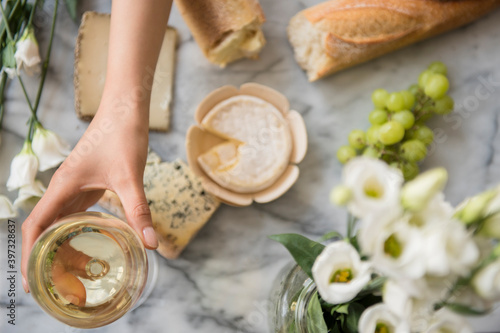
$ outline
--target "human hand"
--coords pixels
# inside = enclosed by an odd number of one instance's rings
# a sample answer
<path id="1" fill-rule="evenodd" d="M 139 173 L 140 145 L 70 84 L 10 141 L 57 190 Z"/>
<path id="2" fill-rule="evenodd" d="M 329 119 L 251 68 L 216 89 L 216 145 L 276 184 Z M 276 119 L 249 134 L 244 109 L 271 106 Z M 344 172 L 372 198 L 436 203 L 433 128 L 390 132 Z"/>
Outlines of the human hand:
<path id="1" fill-rule="evenodd" d="M 119 110 L 113 101 L 105 101 L 101 103 L 100 109 L 87 130 L 67 159 L 59 168 L 54 175 L 45 194 L 23 224 L 22 229 L 23 236 L 21 269 L 23 277 L 23 287 L 28 293 L 28 286 L 26 282 L 29 255 L 35 241 L 42 232 L 59 218 L 74 213 L 84 211 L 97 202 L 105 190 L 111 190 L 118 195 L 124 207 L 127 220 L 141 238 L 145 246 L 151 250 L 159 246 L 152 226 L 151 216 L 143 188 L 143 173 L 147 157 L 148 135 L 147 119 L 135 110 Z M 66 282 L 70 283 L 72 278 L 68 276 Z"/>

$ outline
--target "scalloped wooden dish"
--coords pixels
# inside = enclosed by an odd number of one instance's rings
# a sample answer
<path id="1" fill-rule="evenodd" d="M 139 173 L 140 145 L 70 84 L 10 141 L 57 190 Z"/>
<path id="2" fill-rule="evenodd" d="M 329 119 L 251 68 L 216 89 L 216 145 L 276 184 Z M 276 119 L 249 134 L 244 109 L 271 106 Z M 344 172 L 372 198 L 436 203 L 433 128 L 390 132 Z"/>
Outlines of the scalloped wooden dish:
<path id="1" fill-rule="evenodd" d="M 303 160 L 307 150 L 307 134 L 303 119 L 298 112 L 291 110 L 288 99 L 277 91 L 266 86 L 254 83 L 246 83 L 238 89 L 233 86 L 224 86 L 215 90 L 205 97 L 199 105 L 195 113 L 195 119 L 197 123 L 189 128 L 187 134 L 186 147 L 188 164 L 195 174 L 201 177 L 204 188 L 225 203 L 234 206 L 246 206 L 251 205 L 253 201 L 260 203 L 265 203 L 275 200 L 286 192 L 298 179 L 299 171 L 297 164 Z M 214 182 L 202 169 L 198 163 L 198 156 L 226 140 L 204 130 L 201 124 L 203 119 L 214 106 L 227 99 L 237 95 L 248 95 L 260 98 L 274 105 L 283 115 L 288 122 L 292 138 L 292 150 L 289 164 L 281 176 L 270 186 L 258 192 L 252 193 L 238 193 L 227 189 Z"/>

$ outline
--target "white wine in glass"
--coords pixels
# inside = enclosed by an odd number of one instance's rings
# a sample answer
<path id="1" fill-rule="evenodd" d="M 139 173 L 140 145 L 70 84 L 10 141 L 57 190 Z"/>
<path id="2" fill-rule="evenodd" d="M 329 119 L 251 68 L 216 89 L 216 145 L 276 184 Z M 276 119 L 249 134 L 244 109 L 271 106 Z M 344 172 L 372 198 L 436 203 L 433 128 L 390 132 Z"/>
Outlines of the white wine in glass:
<path id="1" fill-rule="evenodd" d="M 148 258 L 141 240 L 132 228 L 126 223 L 110 215 L 94 212 L 86 212 L 67 216 L 48 228 L 37 240 L 30 255 L 28 270 L 28 281 L 31 293 L 43 310 L 57 319 L 71 326 L 81 328 L 93 328 L 106 325 L 118 319 L 134 306 L 139 299 L 145 287 L 148 276 Z"/>

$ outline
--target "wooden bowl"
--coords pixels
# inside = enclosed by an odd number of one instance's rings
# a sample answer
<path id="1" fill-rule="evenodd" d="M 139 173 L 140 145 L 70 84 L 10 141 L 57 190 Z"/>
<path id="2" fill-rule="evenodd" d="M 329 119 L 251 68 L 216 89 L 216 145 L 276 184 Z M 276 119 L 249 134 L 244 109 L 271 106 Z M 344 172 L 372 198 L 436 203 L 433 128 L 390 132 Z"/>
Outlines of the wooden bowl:
<path id="1" fill-rule="evenodd" d="M 254 201 L 260 203 L 265 203 L 275 200 L 286 192 L 298 179 L 299 171 L 297 164 L 303 160 L 307 150 L 307 133 L 303 119 L 298 112 L 290 109 L 289 102 L 285 96 L 275 90 L 263 85 L 252 83 L 246 83 L 241 86 L 239 90 L 233 86 L 224 86 L 215 90 L 205 97 L 199 105 L 195 113 L 195 119 L 197 123 L 188 129 L 186 142 L 187 158 L 188 163 L 193 172 L 202 178 L 202 183 L 206 191 L 216 196 L 224 203 L 235 206 L 248 206 Z M 227 189 L 214 182 L 202 169 L 198 163 L 198 157 L 213 147 L 227 140 L 225 140 L 203 129 L 201 125 L 203 119 L 214 106 L 227 99 L 237 95 L 248 95 L 260 98 L 274 105 L 283 115 L 289 125 L 293 145 L 289 164 L 281 176 L 270 186 L 260 191 L 253 193 L 238 193 Z"/>

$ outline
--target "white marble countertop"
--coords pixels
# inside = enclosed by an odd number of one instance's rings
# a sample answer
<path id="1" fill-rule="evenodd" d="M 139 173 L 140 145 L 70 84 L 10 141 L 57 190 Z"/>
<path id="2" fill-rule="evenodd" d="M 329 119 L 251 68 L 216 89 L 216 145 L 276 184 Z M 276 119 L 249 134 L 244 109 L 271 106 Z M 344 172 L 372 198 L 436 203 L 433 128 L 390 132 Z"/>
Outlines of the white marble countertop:
<path id="1" fill-rule="evenodd" d="M 295 62 L 286 37 L 286 23 L 297 11 L 319 1 L 311 0 L 293 0 L 285 1 L 261 0 L 268 19 L 263 28 L 268 42 L 258 61 L 240 61 L 222 70 L 207 63 L 175 8 L 169 23 L 178 29 L 181 39 L 178 50 L 172 128 L 168 133 L 154 133 L 150 135 L 151 146 L 166 160 L 185 158 L 184 141 L 187 128 L 194 123 L 193 116 L 197 103 L 210 91 L 224 84 L 240 85 L 252 81 L 271 86 L 289 97 L 292 107 L 303 115 L 309 134 L 309 151 L 301 166 L 301 174 L 297 183 L 286 195 L 272 203 L 244 208 L 221 207 L 177 261 L 160 260 L 159 279 L 153 293 L 146 303 L 111 325 L 92 331 L 99 332 L 219 332 L 267 332 L 266 306 L 271 284 L 277 273 L 291 258 L 284 248 L 265 237 L 272 233 L 296 232 L 315 237 L 333 229 L 344 230 L 345 212 L 328 204 L 328 192 L 339 180 L 341 168 L 335 157 L 336 149 L 345 143 L 349 130 L 368 127 L 367 115 L 371 108 L 370 94 L 373 89 L 381 87 L 396 91 L 416 81 L 418 75 L 431 61 L 442 60 L 448 65 L 451 81 L 451 95 L 456 101 L 459 112 L 445 120 L 437 118 L 429 124 L 440 133 L 438 142 L 430 157 L 423 162 L 423 169 L 442 166 L 448 169 L 450 181 L 446 189 L 447 198 L 454 204 L 469 196 L 500 182 L 500 11 L 493 12 L 477 22 L 452 32 L 417 44 L 311 84 Z M 77 119 L 73 105 L 73 51 L 78 28 L 67 16 L 65 8 L 61 5 L 51 64 L 39 114 L 44 126 L 56 131 L 74 145 L 87 127 L 87 123 Z M 0 332 L 62 333 L 79 332 L 56 321 L 44 313 L 30 296 L 24 294 L 18 273 L 16 326 L 7 325 L 5 272 L 7 227 L 3 223 L 0 227 Z M 17 82 L 7 90 L 7 110 L 0 149 L 0 192 L 14 200 L 16 193 L 8 193 L 4 185 L 8 176 L 10 162 L 22 145 L 29 113 Z M 476 331 L 500 332 L 500 310 L 488 317 L 474 320 Z M 44 31 L 38 35 L 43 49 L 46 45 L 52 2 L 47 0 L 45 6 L 46 15 L 39 15 L 35 21 Z M 110 1 L 82 1 L 80 10 L 110 11 Z M 20 231 L 25 214 L 17 219 L 18 245 L 21 238 Z M 487 97 L 477 94 L 478 89 L 491 92 Z M 33 94 L 37 85 L 28 83 L 28 90 Z M 43 178 L 46 184 L 51 177 L 48 172 Z M 488 79 L 497 83 L 484 86 Z"/>

